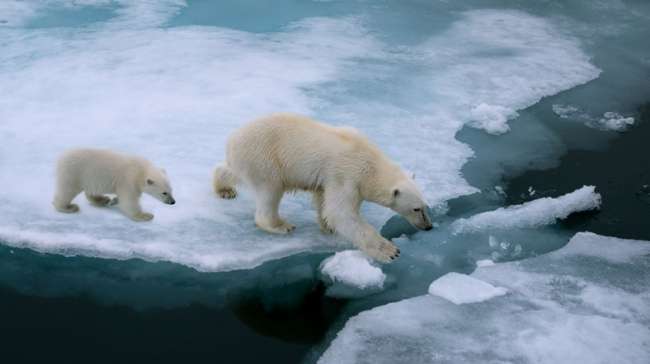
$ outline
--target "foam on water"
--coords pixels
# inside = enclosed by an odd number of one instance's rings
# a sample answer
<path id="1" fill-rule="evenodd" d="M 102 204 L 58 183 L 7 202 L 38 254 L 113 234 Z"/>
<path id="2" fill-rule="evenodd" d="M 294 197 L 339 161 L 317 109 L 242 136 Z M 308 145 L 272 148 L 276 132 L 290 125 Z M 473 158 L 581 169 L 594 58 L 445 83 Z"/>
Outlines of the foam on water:
<path id="1" fill-rule="evenodd" d="M 449 199 L 478 191 L 461 178 L 460 169 L 473 152 L 454 137 L 464 124 L 478 125 L 492 132 L 508 130 L 504 123 L 518 111 L 547 96 L 591 80 L 599 74 L 573 38 L 556 30 L 549 21 L 516 11 L 480 10 L 463 12 L 450 28 L 419 44 L 397 51 L 367 30 L 361 18 L 310 18 L 295 22 L 276 33 L 258 34 L 207 26 L 161 27 L 185 5 L 183 1 L 117 1 L 112 19 L 79 29 L 62 27 L 43 30 L 20 27 L 53 3 L 7 2 L 0 7 L 2 18 L 16 17 L 10 26 L 0 27 L 0 139 L 0 239 L 11 245 L 70 255 L 79 254 L 122 259 L 137 257 L 149 260 L 171 260 L 200 270 L 213 271 L 249 268 L 268 260 L 306 251 L 335 250 L 347 245 L 339 238 L 320 234 L 307 196 L 286 197 L 280 212 L 299 229 L 290 236 L 271 236 L 254 228 L 252 196 L 245 191 L 236 201 L 217 200 L 209 188 L 212 168 L 223 159 L 226 137 L 249 119 L 275 111 L 292 111 L 359 128 L 404 167 L 414 171 L 432 206 L 442 206 Z M 178 203 L 173 208 L 143 197 L 143 207 L 157 216 L 151 224 L 136 224 L 113 211 L 91 208 L 80 196 L 81 214 L 72 215 L 57 214 L 51 206 L 54 162 L 61 151 L 73 146 L 104 147 L 142 155 L 168 170 Z M 409 84 L 386 91 L 391 97 L 363 92 L 380 78 L 406 80 Z M 390 215 L 387 209 L 364 205 L 364 215 L 377 227 Z M 102 1 L 76 2 L 71 5 L 105 6 Z"/>
<path id="2" fill-rule="evenodd" d="M 650 242 L 625 240 L 582 233 L 576 235 L 566 247 L 552 253 L 526 260 L 478 268 L 470 277 L 508 290 L 508 294 L 486 301 L 462 305 L 457 305 L 435 296 L 425 295 L 375 308 L 350 319 L 320 359 L 318 363 L 391 363 L 398 362 L 421 363 L 450 362 L 483 363 L 509 362 L 538 363 L 606 363 L 610 362 L 645 363 L 650 357 L 650 306 L 646 305 L 650 297 Z M 611 259 L 609 251 L 618 251 Z"/>

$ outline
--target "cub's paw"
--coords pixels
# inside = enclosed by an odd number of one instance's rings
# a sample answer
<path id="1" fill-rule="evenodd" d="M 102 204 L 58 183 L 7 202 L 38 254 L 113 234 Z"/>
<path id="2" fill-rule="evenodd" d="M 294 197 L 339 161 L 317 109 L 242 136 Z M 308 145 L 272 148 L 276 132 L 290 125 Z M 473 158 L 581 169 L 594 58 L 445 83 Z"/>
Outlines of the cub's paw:
<path id="1" fill-rule="evenodd" d="M 132 216 L 134 217 L 131 218 L 135 221 L 149 221 L 153 219 L 154 215 L 150 213 L 144 212 Z"/>
<path id="2" fill-rule="evenodd" d="M 218 195 L 223 199 L 232 199 L 236 198 L 237 194 L 236 190 L 227 188 L 226 189 L 222 189 L 218 191 Z"/>
<path id="3" fill-rule="evenodd" d="M 107 206 L 114 206 L 119 204 L 119 198 L 117 197 L 113 197 L 115 198 L 112 198 L 110 202 L 109 202 Z"/>
<path id="4" fill-rule="evenodd" d="M 368 249 L 365 249 L 366 253 L 375 259 L 382 262 L 387 263 L 392 261 L 396 259 L 400 256 L 400 250 L 394 244 L 387 240 L 379 240 L 374 244 L 369 246 Z"/>

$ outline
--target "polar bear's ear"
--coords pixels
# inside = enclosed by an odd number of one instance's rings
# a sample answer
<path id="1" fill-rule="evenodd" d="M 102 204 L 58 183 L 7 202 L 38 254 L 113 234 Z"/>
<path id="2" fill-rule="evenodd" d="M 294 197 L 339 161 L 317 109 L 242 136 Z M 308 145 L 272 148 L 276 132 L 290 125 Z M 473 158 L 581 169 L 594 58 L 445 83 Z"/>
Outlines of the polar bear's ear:
<path id="1" fill-rule="evenodd" d="M 393 197 L 395 197 L 399 196 L 400 192 L 399 189 L 394 189 L 393 192 Z"/>
<path id="2" fill-rule="evenodd" d="M 150 179 L 147 179 L 146 182 L 148 185 L 153 185 L 154 183 L 154 181 Z"/>

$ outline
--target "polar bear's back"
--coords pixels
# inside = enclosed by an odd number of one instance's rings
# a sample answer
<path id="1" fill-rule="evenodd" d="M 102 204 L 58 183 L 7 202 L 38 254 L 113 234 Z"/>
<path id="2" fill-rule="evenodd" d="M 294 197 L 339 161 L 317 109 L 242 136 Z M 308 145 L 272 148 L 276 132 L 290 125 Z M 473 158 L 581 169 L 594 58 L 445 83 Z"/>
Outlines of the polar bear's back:
<path id="1" fill-rule="evenodd" d="M 80 148 L 67 151 L 60 158 L 57 164 L 57 175 L 59 180 L 71 186 L 76 186 L 89 192 L 106 193 L 114 192 L 115 184 L 119 179 L 126 178 L 131 178 L 133 171 L 142 170 L 146 163 L 143 159 L 103 149 Z"/>
<path id="2" fill-rule="evenodd" d="M 363 169 L 363 165 L 374 159 L 369 156 L 380 152 L 361 134 L 353 128 L 342 127 L 334 127 L 314 121 L 306 117 L 293 114 L 283 113 L 268 116 L 254 121 L 240 129 L 232 135 L 228 143 L 227 154 L 227 164 L 250 183 L 272 179 L 280 180 L 287 189 L 313 189 L 323 185 L 324 179 L 333 178 L 336 173 L 345 173 L 346 177 L 350 178 L 350 171 L 357 171 Z"/>

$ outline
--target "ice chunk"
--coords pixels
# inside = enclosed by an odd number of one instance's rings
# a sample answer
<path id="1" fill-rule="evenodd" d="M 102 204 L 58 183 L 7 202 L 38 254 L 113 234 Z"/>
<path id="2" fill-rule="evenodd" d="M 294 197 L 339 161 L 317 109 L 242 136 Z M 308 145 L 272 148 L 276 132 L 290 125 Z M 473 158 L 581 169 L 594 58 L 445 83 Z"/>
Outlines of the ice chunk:
<path id="1" fill-rule="evenodd" d="M 450 301 L 456 304 L 460 304 L 480 302 L 488 300 L 492 298 L 506 294 L 507 290 L 501 287 L 497 287 L 485 282 L 467 275 L 454 272 L 450 272 L 431 283 L 428 290 L 429 294 L 441 297 Z"/>
<path id="2" fill-rule="evenodd" d="M 575 191 L 556 198 L 541 198 L 518 205 L 503 208 L 478 214 L 466 219 L 459 219 L 452 226 L 452 230 L 456 233 L 475 231 L 487 229 L 503 229 L 535 227 L 554 223 L 558 219 L 564 219 L 572 213 L 600 208 L 601 196 L 595 190 L 595 186 L 584 186 Z"/>
<path id="3" fill-rule="evenodd" d="M 626 130 L 629 126 L 633 125 L 635 121 L 633 117 L 625 117 L 620 114 L 616 112 L 605 112 L 602 117 L 599 121 L 600 126 L 608 130 L 619 131 Z"/>
<path id="4" fill-rule="evenodd" d="M 338 252 L 334 255 L 324 260 L 321 265 L 321 273 L 332 281 L 351 286 L 360 289 L 382 289 L 386 276 L 380 268 L 372 264 L 371 260 L 363 252 L 356 250 L 348 250 L 346 251 Z"/>
<path id="5" fill-rule="evenodd" d="M 587 126 L 598 129 L 612 131 L 624 131 L 628 128 L 633 125 L 635 121 L 634 117 L 626 117 L 617 112 L 610 111 L 603 113 L 602 117 L 594 117 L 572 105 L 553 104 L 552 108 L 555 114 L 564 119 L 572 119 L 584 122 Z"/>
<path id="6" fill-rule="evenodd" d="M 581 113 L 579 108 L 575 106 L 572 105 L 554 104 L 553 103 L 552 108 L 553 112 L 561 118 L 565 119 L 570 118 L 575 118 L 580 117 Z"/>
<path id="7" fill-rule="evenodd" d="M 426 295 L 374 308 L 351 318 L 319 360 L 319 364 L 336 363 L 486 363 L 509 362 L 534 363 L 646 363 L 650 357 L 650 251 L 650 243 L 602 237 L 594 234 L 577 234 L 564 248 L 549 254 L 526 260 L 478 268 L 470 277 L 508 289 L 508 294 L 498 299 L 459 306 L 435 296 Z"/>
<path id="8" fill-rule="evenodd" d="M 491 266 L 495 264 L 494 261 L 493 261 L 489 259 L 486 259 L 482 260 L 478 260 L 476 263 L 477 267 L 484 267 Z"/>

